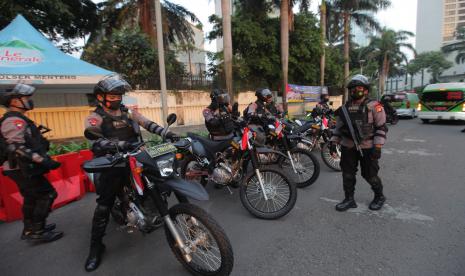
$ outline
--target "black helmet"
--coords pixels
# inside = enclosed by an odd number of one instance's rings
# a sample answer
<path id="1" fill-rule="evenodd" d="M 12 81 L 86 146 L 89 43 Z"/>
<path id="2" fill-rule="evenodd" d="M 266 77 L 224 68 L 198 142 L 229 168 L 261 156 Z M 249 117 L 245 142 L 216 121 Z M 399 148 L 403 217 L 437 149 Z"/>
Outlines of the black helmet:
<path id="1" fill-rule="evenodd" d="M 347 85 L 348 90 L 357 86 L 364 86 L 368 91 L 370 87 L 370 83 L 368 79 L 368 78 L 363 75 L 358 74 L 353 77 Z"/>
<path id="2" fill-rule="evenodd" d="M 32 96 L 36 90 L 33 86 L 21 83 L 17 83 L 14 88 L 6 89 L 0 93 L 0 104 L 8 107 L 10 100 L 14 98 L 19 98 L 25 96 Z"/>
<path id="3" fill-rule="evenodd" d="M 225 104 L 229 103 L 230 100 L 229 95 L 226 90 L 220 89 L 213 89 L 211 93 L 210 94 L 212 101 L 216 101 L 219 104 Z"/>
<path id="4" fill-rule="evenodd" d="M 128 82 L 121 77 L 121 76 L 117 74 L 113 74 L 113 75 L 106 76 L 97 83 L 94 88 L 94 93 L 95 95 L 100 94 L 121 94 L 121 95 L 132 90 L 132 89 Z"/>
<path id="5" fill-rule="evenodd" d="M 267 88 L 260 88 L 256 90 L 255 95 L 258 99 L 264 102 L 268 99 L 273 97 L 272 92 Z"/>

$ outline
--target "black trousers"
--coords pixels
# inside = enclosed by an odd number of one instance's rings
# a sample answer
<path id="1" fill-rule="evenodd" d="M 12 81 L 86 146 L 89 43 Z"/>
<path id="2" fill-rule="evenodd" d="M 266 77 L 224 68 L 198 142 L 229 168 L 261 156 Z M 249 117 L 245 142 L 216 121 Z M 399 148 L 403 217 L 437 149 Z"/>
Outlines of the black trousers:
<path id="1" fill-rule="evenodd" d="M 55 188 L 50 183 L 43 175 L 27 176 L 23 174 L 20 170 L 12 170 L 10 171 L 5 171 L 4 174 L 12 179 L 17 185 L 22 196 L 23 196 L 24 200 L 22 209 L 24 221 L 29 221 L 33 223 L 40 223 L 45 221 L 51 211 L 51 207 L 57 195 Z"/>
<path id="2" fill-rule="evenodd" d="M 130 181 L 129 168 L 121 168 L 101 173 L 96 184 L 96 192 L 98 196 L 97 200 L 96 200 L 98 204 L 111 208 L 113 205 L 116 198 L 121 192 L 124 185 Z"/>
<path id="3" fill-rule="evenodd" d="M 381 195 L 383 189 L 382 182 L 378 175 L 379 167 L 378 160 L 371 160 L 371 149 L 363 149 L 363 158 L 354 146 L 354 148 L 341 147 L 341 165 L 343 180 L 343 186 L 346 197 L 354 195 L 356 180 L 356 174 L 358 170 L 358 164 L 360 163 L 362 177 L 370 184 L 373 191 L 377 194 Z"/>

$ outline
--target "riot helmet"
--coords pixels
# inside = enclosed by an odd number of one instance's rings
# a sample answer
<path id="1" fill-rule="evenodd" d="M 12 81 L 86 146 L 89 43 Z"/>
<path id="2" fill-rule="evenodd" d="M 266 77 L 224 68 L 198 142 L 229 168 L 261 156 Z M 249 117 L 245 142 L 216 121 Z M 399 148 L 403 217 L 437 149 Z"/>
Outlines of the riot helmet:
<path id="1" fill-rule="evenodd" d="M 29 97 L 33 95 L 36 89 L 35 87 L 23 83 L 19 83 L 14 86 L 14 88 L 5 89 L 5 90 L 1 92 L 0 97 L 0 104 L 6 106 L 4 107 L 9 107 L 10 103 L 13 98 L 17 98 L 21 101 L 22 105 L 21 107 L 19 106 L 13 106 L 24 110 L 32 110 L 34 107 L 33 101 L 30 99 L 26 102 L 23 101 L 22 97 Z"/>
<path id="2" fill-rule="evenodd" d="M 365 77 L 365 76 L 360 74 L 355 76 L 351 79 L 347 85 L 351 98 L 355 100 L 360 99 L 367 95 L 369 91 L 370 87 L 370 83 L 367 77 Z"/>
<path id="3" fill-rule="evenodd" d="M 225 105 L 229 104 L 230 100 L 229 94 L 228 94 L 226 90 L 220 89 L 215 89 L 211 91 L 210 96 L 211 100 L 219 104 Z"/>
<path id="4" fill-rule="evenodd" d="M 132 89 L 128 82 L 124 78 L 117 74 L 113 74 L 105 77 L 96 84 L 94 88 L 94 94 L 99 102 L 105 107 L 114 110 L 116 110 L 120 108 L 122 100 L 122 96 L 127 92 L 131 91 Z M 117 99 L 108 99 L 113 97 L 111 96 L 119 96 L 121 97 L 114 97 Z M 101 96 L 101 99 L 98 97 Z"/>
<path id="5" fill-rule="evenodd" d="M 271 103 L 273 99 L 273 96 L 271 91 L 267 88 L 259 88 L 261 89 L 257 89 L 255 95 L 260 101 L 267 103 Z"/>

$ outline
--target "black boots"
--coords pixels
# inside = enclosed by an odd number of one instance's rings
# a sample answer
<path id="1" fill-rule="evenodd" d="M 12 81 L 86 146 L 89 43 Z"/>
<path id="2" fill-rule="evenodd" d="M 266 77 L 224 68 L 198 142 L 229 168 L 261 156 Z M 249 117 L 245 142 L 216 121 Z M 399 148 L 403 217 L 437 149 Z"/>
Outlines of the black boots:
<path id="1" fill-rule="evenodd" d="M 51 242 L 59 239 L 63 237 L 63 232 L 59 231 L 49 230 L 48 232 L 45 226 L 45 222 L 40 222 L 38 223 L 32 223 L 31 228 L 31 232 L 28 232 L 24 235 L 26 240 L 29 241 L 38 243 L 47 242 Z"/>
<path id="2" fill-rule="evenodd" d="M 105 246 L 104 244 L 100 242 L 101 243 L 95 243 L 91 244 L 91 246 L 88 258 L 87 258 L 85 266 L 85 270 L 88 272 L 96 270 L 100 264 L 103 254 L 105 250 Z"/>
<path id="3" fill-rule="evenodd" d="M 106 227 L 108 223 L 110 214 L 110 208 L 102 205 L 97 205 L 95 210 L 92 224 L 91 241 L 91 246 L 89 254 L 85 264 L 85 270 L 89 272 L 97 269 L 101 262 L 103 254 L 105 250 L 105 246 L 102 242 L 103 237 L 105 234 Z"/>
<path id="4" fill-rule="evenodd" d="M 28 220 L 24 220 L 24 227 L 21 236 L 21 240 L 26 240 L 28 235 L 30 235 L 32 232 L 33 231 L 32 226 L 32 221 Z M 49 232 L 49 231 L 53 231 L 56 228 L 56 224 L 54 223 L 50 223 L 52 224 L 46 224 L 44 227 L 44 231 Z"/>
<path id="5" fill-rule="evenodd" d="M 354 199 L 353 195 L 348 195 L 350 196 L 346 196 L 344 200 L 338 204 L 337 203 L 336 207 L 335 207 L 337 211 L 346 211 L 351 208 L 357 208 L 357 205 Z"/>
<path id="6" fill-rule="evenodd" d="M 375 194 L 375 196 L 373 200 L 369 205 L 369 209 L 372 210 L 376 211 L 381 209 L 386 199 L 384 195 L 382 194 Z"/>

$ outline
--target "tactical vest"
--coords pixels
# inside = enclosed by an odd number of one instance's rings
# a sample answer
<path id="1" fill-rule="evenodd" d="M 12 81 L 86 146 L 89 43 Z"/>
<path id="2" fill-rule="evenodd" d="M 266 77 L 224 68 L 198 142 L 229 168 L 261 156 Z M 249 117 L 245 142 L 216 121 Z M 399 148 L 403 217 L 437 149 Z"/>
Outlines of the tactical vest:
<path id="1" fill-rule="evenodd" d="M 37 153 L 43 157 L 47 155 L 50 145 L 49 141 L 43 137 L 40 131 L 33 121 L 28 118 L 23 114 L 19 112 L 13 111 L 8 111 L 0 120 L 0 127 L 7 118 L 12 117 L 17 117 L 25 121 L 27 125 L 24 138 L 25 142 L 24 146 L 29 149 L 33 152 Z M 38 164 L 27 160 L 27 161 L 20 158 L 16 158 L 16 155 L 12 155 L 8 156 L 5 147 L 5 151 L 2 150 L 5 160 L 9 157 L 10 164 L 18 164 L 24 174 L 29 175 L 40 175 L 48 171 Z M 1 138 L 6 147 L 7 144 L 3 136 Z"/>
<path id="2" fill-rule="evenodd" d="M 210 134 L 216 136 L 223 136 L 231 134 L 234 130 L 234 123 L 231 117 L 231 115 L 228 111 L 224 111 L 223 113 L 213 115 L 222 123 L 219 125 L 212 124 L 210 121 L 205 121 L 205 124 Z"/>
<path id="3" fill-rule="evenodd" d="M 368 114 L 370 111 L 368 108 L 369 99 L 364 101 L 359 105 L 354 105 L 347 103 L 346 106 L 347 109 L 354 128 L 358 134 L 361 141 L 362 140 L 373 139 L 374 133 L 374 124 L 368 122 Z M 341 133 L 345 136 L 351 138 L 351 135 L 348 127 L 344 123 L 344 125 L 341 129 Z"/>
<path id="4" fill-rule="evenodd" d="M 117 139 L 121 141 L 126 141 L 132 143 L 140 141 L 141 132 L 138 124 L 133 119 L 129 118 L 127 110 L 123 106 L 121 109 L 121 116 L 114 116 L 104 111 L 102 107 L 97 107 L 94 112 L 100 115 L 102 118 L 101 130 L 105 138 L 112 139 Z"/>
<path id="5" fill-rule="evenodd" d="M 258 100 L 255 102 L 257 106 L 256 110 L 256 114 L 260 114 L 265 115 L 267 111 L 264 104 Z M 250 123 L 253 124 L 262 125 L 263 123 L 262 121 L 255 117 L 254 117 L 250 119 Z M 244 110 L 243 114 L 244 118 L 249 119 L 248 116 L 248 112 L 250 105 Z"/>

